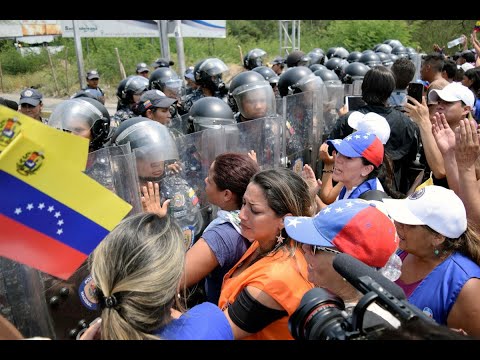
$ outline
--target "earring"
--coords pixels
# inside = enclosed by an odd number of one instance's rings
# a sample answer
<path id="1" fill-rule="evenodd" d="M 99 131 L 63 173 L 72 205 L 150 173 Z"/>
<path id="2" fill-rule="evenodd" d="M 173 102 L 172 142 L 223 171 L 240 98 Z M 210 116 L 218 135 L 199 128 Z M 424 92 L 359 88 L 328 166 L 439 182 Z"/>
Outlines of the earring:
<path id="1" fill-rule="evenodd" d="M 278 245 L 282 244 L 285 239 L 282 235 L 282 231 L 280 229 L 280 232 L 278 236 L 276 236 L 277 241 L 277 245 Z"/>
<path id="2" fill-rule="evenodd" d="M 440 252 L 439 251 L 439 250 L 435 248 L 434 250 L 434 254 L 437 258 L 438 257 Z"/>

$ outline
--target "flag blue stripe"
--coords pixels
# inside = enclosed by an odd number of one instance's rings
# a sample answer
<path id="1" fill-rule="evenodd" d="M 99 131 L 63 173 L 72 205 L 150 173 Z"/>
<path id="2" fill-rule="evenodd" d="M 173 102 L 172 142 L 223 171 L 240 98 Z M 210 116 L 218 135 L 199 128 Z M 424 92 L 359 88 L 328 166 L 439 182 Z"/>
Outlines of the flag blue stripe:
<path id="1" fill-rule="evenodd" d="M 5 172 L 0 169 L 0 213 L 8 217 L 67 245 L 87 255 L 91 253 L 97 245 L 109 232 L 108 230 L 83 215 L 28 184 Z M 21 197 L 17 196 L 21 193 Z"/>

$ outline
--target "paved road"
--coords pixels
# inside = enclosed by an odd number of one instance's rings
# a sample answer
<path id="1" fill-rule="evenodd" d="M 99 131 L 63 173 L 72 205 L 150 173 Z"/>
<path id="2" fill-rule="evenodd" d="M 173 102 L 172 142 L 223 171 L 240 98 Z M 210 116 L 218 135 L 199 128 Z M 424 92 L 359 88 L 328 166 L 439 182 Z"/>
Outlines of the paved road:
<path id="1" fill-rule="evenodd" d="M 62 98 L 44 97 L 43 100 L 44 107 L 43 108 L 43 112 L 48 114 L 54 109 L 56 105 L 65 100 L 69 97 Z M 116 111 L 116 107 L 117 105 L 116 101 L 110 101 L 107 99 L 105 105 L 110 115 L 114 115 Z M 13 93 L 1 93 L 0 96 L 10 100 L 16 101 L 18 104 L 19 98 L 19 94 Z"/>

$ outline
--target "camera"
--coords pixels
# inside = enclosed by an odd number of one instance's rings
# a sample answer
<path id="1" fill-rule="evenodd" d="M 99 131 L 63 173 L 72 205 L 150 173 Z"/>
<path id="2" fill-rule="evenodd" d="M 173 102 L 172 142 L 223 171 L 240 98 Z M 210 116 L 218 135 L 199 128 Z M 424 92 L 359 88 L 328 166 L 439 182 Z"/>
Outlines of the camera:
<path id="1" fill-rule="evenodd" d="M 373 338 L 386 327 L 379 325 L 372 326 L 363 330 L 362 321 L 366 308 L 369 304 L 360 308 L 358 304 L 351 315 L 345 309 L 345 304 L 341 298 L 324 288 L 313 288 L 304 295 L 299 306 L 289 319 L 289 331 L 296 340 L 362 340 Z"/>
<path id="2" fill-rule="evenodd" d="M 408 302 L 402 289 L 375 270 L 367 265 L 347 254 L 343 253 L 335 256 L 333 263 L 335 270 L 357 289 L 364 294 L 353 309 L 346 309 L 342 299 L 325 288 L 313 288 L 304 294 L 299 306 L 291 316 L 288 323 L 290 333 L 296 340 L 365 340 L 377 338 L 384 330 L 394 328 L 387 320 L 373 312 L 366 310 L 373 302 L 388 312 L 403 325 L 414 319 L 428 323 L 438 325 L 433 319 L 429 317 L 416 307 Z"/>

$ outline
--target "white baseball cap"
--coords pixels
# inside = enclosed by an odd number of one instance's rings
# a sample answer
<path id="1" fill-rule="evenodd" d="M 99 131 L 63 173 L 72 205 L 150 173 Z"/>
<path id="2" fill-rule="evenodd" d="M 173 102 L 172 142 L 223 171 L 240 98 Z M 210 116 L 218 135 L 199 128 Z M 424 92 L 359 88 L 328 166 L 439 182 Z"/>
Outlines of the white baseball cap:
<path id="1" fill-rule="evenodd" d="M 463 102 L 472 109 L 474 105 L 475 99 L 473 92 L 467 87 L 458 82 L 453 82 L 441 89 L 442 90 L 435 89 L 431 90 L 428 96 L 428 102 L 438 102 L 439 98 L 447 102 L 463 101 Z"/>
<path id="2" fill-rule="evenodd" d="M 440 186 L 430 185 L 420 189 L 404 199 L 383 199 L 383 202 L 391 218 L 399 223 L 411 225 L 426 225 L 437 232 L 451 239 L 455 239 L 461 236 L 467 230 L 467 219 L 465 207 L 461 199 L 451 190 Z"/>
<path id="3" fill-rule="evenodd" d="M 381 140 L 382 144 L 386 144 L 390 136 L 391 130 L 389 124 L 385 118 L 377 113 L 371 112 L 364 114 L 358 111 L 353 111 L 348 118 L 348 125 L 354 129 L 365 132 L 374 134 Z"/>

